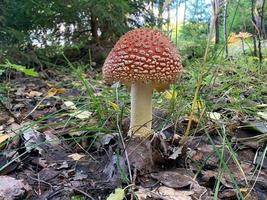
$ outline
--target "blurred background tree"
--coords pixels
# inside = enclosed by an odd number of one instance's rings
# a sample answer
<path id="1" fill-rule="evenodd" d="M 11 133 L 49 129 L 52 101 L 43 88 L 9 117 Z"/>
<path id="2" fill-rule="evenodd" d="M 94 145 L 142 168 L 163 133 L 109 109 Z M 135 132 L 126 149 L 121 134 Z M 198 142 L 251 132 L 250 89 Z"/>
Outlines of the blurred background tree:
<path id="1" fill-rule="evenodd" d="M 35 66 L 46 66 L 64 63 L 61 53 L 65 53 L 68 58 L 72 61 L 78 61 L 84 63 L 88 63 L 89 56 L 100 67 L 110 49 L 119 37 L 127 31 L 131 29 L 144 26 L 157 28 L 168 34 L 177 45 L 178 40 L 183 40 L 182 44 L 188 44 L 185 48 L 189 49 L 188 57 L 201 56 L 203 53 L 202 45 L 206 42 L 207 35 L 210 29 L 210 23 L 213 18 L 212 5 L 210 1 L 204 0 L 68 0 L 64 1 L 58 0 L 0 0 L 0 63 L 7 59 L 19 64 Z M 240 1 L 220 0 L 216 0 L 217 5 L 219 1 L 220 10 L 217 14 L 217 43 L 221 44 L 225 43 L 225 35 L 218 33 L 223 33 L 226 26 L 229 32 L 237 32 L 243 31 L 256 34 L 255 27 L 251 21 L 253 11 L 255 14 L 255 5 L 259 5 L 256 0 L 244 0 Z M 267 9 L 266 4 L 263 3 L 261 18 L 262 30 L 266 29 L 267 14 L 263 14 Z M 228 10 L 227 17 L 223 15 L 225 2 L 228 2 Z M 223 25 L 223 18 L 227 18 L 225 27 Z M 262 34 L 257 39 L 266 37 L 266 34 Z"/>

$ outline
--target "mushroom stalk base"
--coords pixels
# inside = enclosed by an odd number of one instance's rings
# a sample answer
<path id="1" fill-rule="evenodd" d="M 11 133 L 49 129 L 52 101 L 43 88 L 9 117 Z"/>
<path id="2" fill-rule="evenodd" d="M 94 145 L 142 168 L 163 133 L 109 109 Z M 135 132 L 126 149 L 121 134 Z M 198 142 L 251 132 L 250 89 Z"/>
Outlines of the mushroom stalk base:
<path id="1" fill-rule="evenodd" d="M 149 84 L 139 83 L 135 83 L 131 85 L 131 119 L 130 126 L 129 135 L 133 137 L 146 137 L 151 134 L 152 118 L 152 97 L 153 89 L 151 85 Z"/>

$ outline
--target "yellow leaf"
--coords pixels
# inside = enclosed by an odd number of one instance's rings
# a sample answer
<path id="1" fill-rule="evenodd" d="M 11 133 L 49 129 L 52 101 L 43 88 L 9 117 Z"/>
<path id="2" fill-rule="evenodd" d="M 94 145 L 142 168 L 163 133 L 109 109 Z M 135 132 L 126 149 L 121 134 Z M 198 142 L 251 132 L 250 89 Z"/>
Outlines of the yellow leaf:
<path id="1" fill-rule="evenodd" d="M 47 96 L 50 97 L 51 97 L 57 94 L 61 94 L 65 92 L 65 89 L 63 88 L 52 88 L 48 90 Z"/>
<path id="2" fill-rule="evenodd" d="M 65 90 L 64 88 L 57 88 L 57 94 L 62 94 L 66 91 Z"/>
<path id="3" fill-rule="evenodd" d="M 198 112 L 198 111 L 203 109 L 205 107 L 205 103 L 201 100 L 197 100 L 197 102 L 196 102 L 194 107 L 193 110 L 194 112 Z"/>
<path id="4" fill-rule="evenodd" d="M 173 90 L 171 91 L 166 91 L 164 97 L 169 100 L 175 99 L 177 96 L 177 92 Z"/>
<path id="5" fill-rule="evenodd" d="M 109 101 L 108 102 L 109 106 L 111 106 L 115 111 L 119 111 L 120 110 L 119 105 L 116 104 L 116 103 Z"/>
<path id="6" fill-rule="evenodd" d="M 7 140 L 9 137 L 10 139 L 10 136 L 6 134 L 0 134 L 0 144 Z"/>

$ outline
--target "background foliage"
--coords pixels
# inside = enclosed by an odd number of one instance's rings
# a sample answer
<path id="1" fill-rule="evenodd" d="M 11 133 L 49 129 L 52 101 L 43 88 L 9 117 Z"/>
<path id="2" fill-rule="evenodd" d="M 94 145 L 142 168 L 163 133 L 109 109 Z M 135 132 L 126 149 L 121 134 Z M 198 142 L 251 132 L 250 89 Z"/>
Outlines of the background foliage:
<path id="1" fill-rule="evenodd" d="M 0 0 L 0 63 L 4 63 L 6 59 L 19 64 L 30 66 L 53 66 L 53 64 L 62 64 L 62 58 L 60 55 L 63 51 L 71 61 L 88 62 L 88 57 L 95 61 L 97 65 L 101 66 L 106 55 L 117 39 L 124 33 L 130 29 L 145 26 L 158 28 L 164 31 L 177 42 L 177 38 L 184 40 L 183 44 L 190 40 L 189 49 L 189 54 L 192 55 L 193 42 L 197 46 L 204 44 L 210 28 L 210 24 L 213 14 L 211 4 L 204 0 L 92 0 L 69 0 L 65 1 L 57 0 Z M 228 1 L 228 5 L 227 22 L 228 32 L 236 32 L 245 31 L 251 33 L 255 32 L 251 19 L 251 14 L 252 4 L 250 0 L 243 0 L 241 1 Z M 223 7 L 226 1 L 220 0 L 216 0 L 219 4 L 220 8 L 218 25 L 220 30 L 220 41 L 224 44 Z M 185 11 L 183 22 L 178 24 L 171 24 L 170 12 L 178 12 L 178 8 L 184 7 Z M 267 14 L 264 14 L 264 20 L 267 21 Z M 194 56 L 200 53 L 193 52 Z M 267 8 L 265 3 L 265 12 Z M 179 34 L 176 33 L 179 28 Z"/>

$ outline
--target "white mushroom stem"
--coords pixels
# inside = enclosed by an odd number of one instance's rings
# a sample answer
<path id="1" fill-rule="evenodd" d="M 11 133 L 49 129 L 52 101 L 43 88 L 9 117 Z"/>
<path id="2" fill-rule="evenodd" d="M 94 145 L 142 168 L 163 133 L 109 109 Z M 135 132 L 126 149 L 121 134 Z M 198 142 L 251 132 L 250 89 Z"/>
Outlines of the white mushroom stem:
<path id="1" fill-rule="evenodd" d="M 153 89 L 151 85 L 152 84 L 137 83 L 135 83 L 131 85 L 131 117 L 129 135 L 135 137 L 147 137 L 150 133 L 151 135 L 152 115 L 152 97 Z"/>

